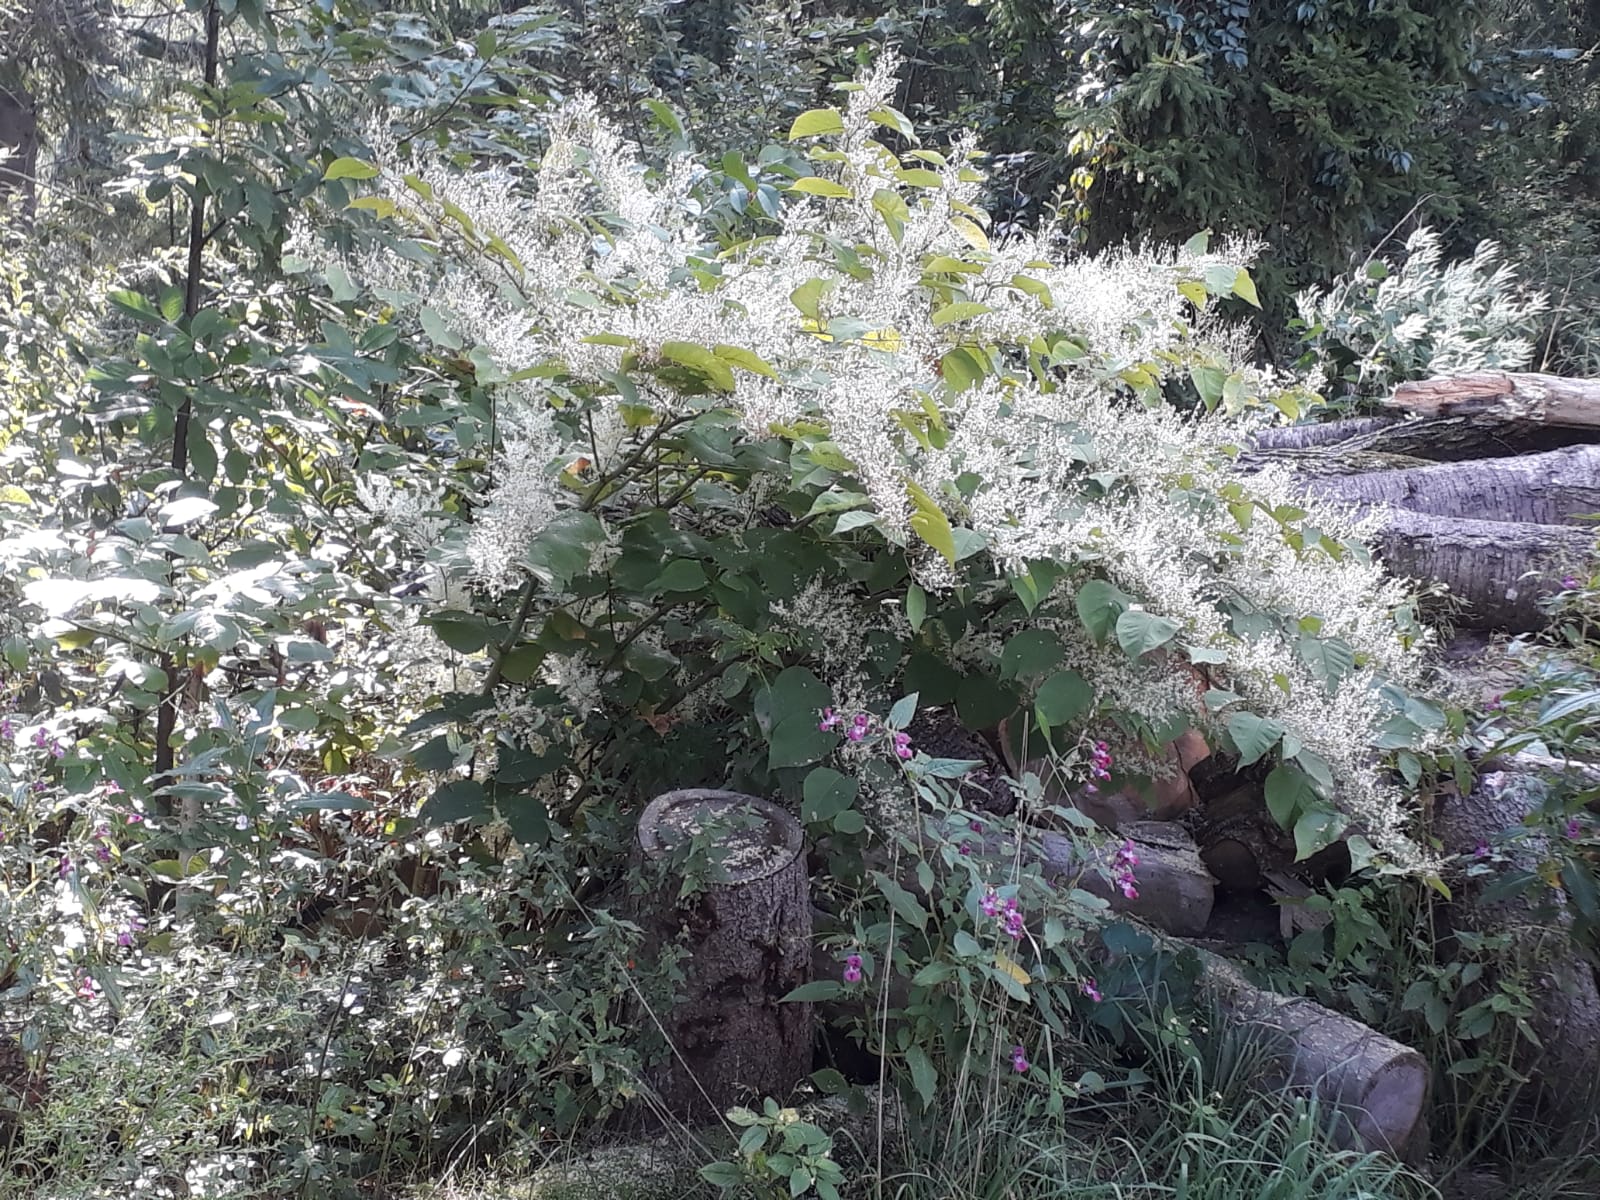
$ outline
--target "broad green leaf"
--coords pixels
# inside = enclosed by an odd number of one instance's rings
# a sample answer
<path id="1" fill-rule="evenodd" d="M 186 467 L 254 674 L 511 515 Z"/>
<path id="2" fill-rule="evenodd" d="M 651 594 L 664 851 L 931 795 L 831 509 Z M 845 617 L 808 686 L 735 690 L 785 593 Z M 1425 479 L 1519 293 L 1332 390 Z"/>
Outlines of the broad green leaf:
<path id="1" fill-rule="evenodd" d="M 1233 294 L 1258 309 L 1261 307 L 1255 284 L 1247 269 L 1242 267 L 1238 271 L 1232 287 Z"/>
<path id="2" fill-rule="evenodd" d="M 830 180 L 815 176 L 806 176 L 795 181 L 788 187 L 790 191 L 826 198 L 850 198 L 853 194 L 850 189 Z"/>
<path id="3" fill-rule="evenodd" d="M 991 306 L 973 301 L 961 301 L 946 305 L 932 313 L 931 322 L 936 328 L 971 319 L 993 311 Z"/>
<path id="4" fill-rule="evenodd" d="M 426 825 L 446 824 L 464 820 L 477 822 L 487 820 L 492 814 L 488 793 L 480 782 L 470 780 L 455 780 L 440 786 L 422 807 L 418 818 Z"/>
<path id="5" fill-rule="evenodd" d="M 1052 675 L 1040 688 L 1035 698 L 1035 707 L 1040 719 L 1052 728 L 1068 724 L 1089 710 L 1094 702 L 1094 688 L 1075 670 L 1065 670 Z"/>
<path id="6" fill-rule="evenodd" d="M 1001 654 L 1001 678 L 1006 679 L 1024 679 L 1043 674 L 1056 666 L 1064 656 L 1064 649 L 1055 634 L 1042 630 L 1023 630 L 1008 640 Z"/>
<path id="7" fill-rule="evenodd" d="M 344 179 L 369 180 L 381 174 L 379 168 L 362 160 L 351 157 L 341 157 L 334 160 L 326 169 L 323 177 L 324 181 L 328 181 Z"/>
<path id="8" fill-rule="evenodd" d="M 907 481 L 907 490 L 913 502 L 914 512 L 910 519 L 910 525 L 914 532 L 938 552 L 953 566 L 957 560 L 952 527 L 944 512 L 920 486 L 913 482 Z"/>
<path id="9" fill-rule="evenodd" d="M 748 372 L 770 378 L 776 378 L 777 374 L 773 367 L 758 355 L 747 349 L 725 344 L 718 344 L 713 347 L 713 353 L 718 358 Z"/>
<path id="10" fill-rule="evenodd" d="M 1302 861 L 1318 851 L 1334 843 L 1347 824 L 1343 816 L 1325 807 L 1319 807 L 1303 812 L 1294 825 L 1294 837 L 1296 845 L 1296 861 Z"/>
<path id="11" fill-rule="evenodd" d="M 1277 721 L 1246 711 L 1235 712 L 1227 718 L 1226 727 L 1240 754 L 1239 767 L 1247 766 L 1259 760 L 1276 746 L 1284 734 L 1284 727 Z"/>
<path id="12" fill-rule="evenodd" d="M 842 133 L 844 128 L 841 114 L 837 109 L 828 108 L 810 110 L 802 113 L 792 122 L 788 135 L 788 140 L 793 141 L 805 137 L 824 136 Z"/>
<path id="13" fill-rule="evenodd" d="M 854 804 L 859 788 L 858 781 L 828 767 L 817 767 L 808 774 L 803 784 L 801 816 L 805 823 L 827 822 Z"/>
<path id="14" fill-rule="evenodd" d="M 1298 813 L 1308 811 L 1320 803 L 1320 799 L 1309 777 L 1293 766 L 1279 765 L 1269 774 L 1265 786 L 1265 799 L 1269 811 L 1279 826 L 1286 830 L 1293 828 Z"/>
<path id="15" fill-rule="evenodd" d="M 919 631 L 925 619 L 927 611 L 927 594 L 917 583 L 913 583 L 908 586 L 905 604 L 906 617 L 911 628 L 914 633 Z"/>
<path id="16" fill-rule="evenodd" d="M 661 345 L 661 356 L 698 372 L 715 388 L 725 393 L 735 390 L 735 380 L 729 365 L 711 350 L 698 344 L 680 341 L 669 341 Z"/>
<path id="17" fill-rule="evenodd" d="M 1137 609 L 1129 609 L 1118 616 L 1114 627 L 1118 643 L 1129 657 L 1137 658 L 1164 645 L 1175 637 L 1181 627 L 1178 623 L 1168 618 Z"/>
<path id="18" fill-rule="evenodd" d="M 1107 580 L 1092 579 L 1082 585 L 1077 592 L 1075 603 L 1080 619 L 1087 630 L 1097 642 L 1105 642 L 1115 629 L 1118 618 L 1129 608 L 1133 599 Z"/>

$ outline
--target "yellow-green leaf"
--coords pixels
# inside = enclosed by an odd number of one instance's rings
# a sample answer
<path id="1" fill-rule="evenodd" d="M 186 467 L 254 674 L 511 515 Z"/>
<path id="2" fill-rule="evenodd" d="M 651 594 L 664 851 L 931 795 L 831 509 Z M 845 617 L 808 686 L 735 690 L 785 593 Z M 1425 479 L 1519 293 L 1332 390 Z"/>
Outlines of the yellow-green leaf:
<path id="1" fill-rule="evenodd" d="M 931 320 L 935 328 L 974 318 L 992 311 L 990 306 L 971 301 L 960 301 L 946 305 L 932 314 Z"/>
<path id="2" fill-rule="evenodd" d="M 986 234 L 976 221 L 969 218 L 957 215 L 951 217 L 951 224 L 964 239 L 975 248 L 986 251 L 990 249 L 990 244 Z"/>
<path id="3" fill-rule="evenodd" d="M 1182 281 L 1177 285 L 1180 293 L 1194 305 L 1197 310 L 1204 310 L 1209 294 L 1203 282 L 1192 280 Z"/>
<path id="4" fill-rule="evenodd" d="M 954 567 L 956 556 L 952 526 L 939 505 L 916 483 L 908 481 L 907 488 L 915 509 L 910 521 L 912 530 L 945 558 Z"/>
<path id="5" fill-rule="evenodd" d="M 995 954 L 995 967 L 1014 980 L 1020 985 L 1025 987 L 1032 982 L 1031 977 L 1027 971 L 1002 951 L 997 950 Z"/>
<path id="6" fill-rule="evenodd" d="M 935 189 L 941 186 L 942 180 L 940 175 L 933 171 L 925 168 L 904 168 L 897 172 L 898 179 L 910 186 L 928 189 Z"/>
<path id="7" fill-rule="evenodd" d="M 853 194 L 850 190 L 835 182 L 816 176 L 809 176 L 796 180 L 788 190 L 826 198 L 850 198 Z"/>
<path id="8" fill-rule="evenodd" d="M 379 175 L 379 169 L 374 165 L 352 157 L 341 157 L 334 160 L 327 168 L 323 177 L 324 181 L 344 179 L 369 180 Z"/>
<path id="9" fill-rule="evenodd" d="M 1261 308 L 1255 284 L 1247 269 L 1239 268 L 1232 289 L 1235 295 L 1258 309 Z"/>
<path id="10" fill-rule="evenodd" d="M 706 348 L 695 343 L 671 341 L 663 344 L 661 350 L 663 357 L 701 373 L 713 387 L 729 393 L 735 389 L 735 381 L 731 369 L 722 359 Z"/>
<path id="11" fill-rule="evenodd" d="M 374 197 L 370 196 L 357 198 L 348 204 L 347 208 L 371 211 L 381 220 L 387 219 L 395 214 L 398 208 L 395 202 L 385 197 Z"/>
<path id="12" fill-rule="evenodd" d="M 27 505 L 32 503 L 30 495 L 22 488 L 14 484 L 0 487 L 0 503 Z"/>
<path id="13" fill-rule="evenodd" d="M 804 137 L 843 133 L 843 124 L 841 115 L 836 109 L 811 109 L 797 116 L 789 129 L 788 139 L 792 141 Z"/>
<path id="14" fill-rule="evenodd" d="M 747 349 L 725 344 L 718 344 L 713 347 L 714 354 L 724 361 L 749 372 L 771 378 L 776 378 L 777 374 L 773 367 L 758 355 Z"/>

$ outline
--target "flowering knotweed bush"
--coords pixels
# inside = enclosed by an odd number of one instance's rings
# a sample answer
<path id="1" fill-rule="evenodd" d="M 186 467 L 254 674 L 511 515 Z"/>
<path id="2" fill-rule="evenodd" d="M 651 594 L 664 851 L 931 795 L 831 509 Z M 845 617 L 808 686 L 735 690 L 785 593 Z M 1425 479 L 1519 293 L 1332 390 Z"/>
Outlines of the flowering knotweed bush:
<path id="1" fill-rule="evenodd" d="M 1366 394 L 1411 379 L 1475 371 L 1525 369 L 1532 358 L 1539 319 L 1549 306 L 1543 293 L 1527 291 L 1494 242 L 1481 242 L 1470 258 L 1446 264 L 1438 234 L 1422 226 L 1406 240 L 1404 261 L 1394 267 L 1376 259 L 1323 289 L 1310 288 L 1295 298 L 1299 317 L 1316 352 L 1344 369 L 1346 378 Z"/>
<path id="2" fill-rule="evenodd" d="M 1176 732 L 1197 725 L 1246 764 L 1273 761 L 1272 806 L 1309 854 L 1352 825 L 1398 863 L 1421 861 L 1379 752 L 1424 746 L 1438 713 L 1409 699 L 1424 642 L 1402 587 L 1384 580 L 1347 517 L 1307 506 L 1277 474 L 1239 475 L 1230 464 L 1241 426 L 1223 415 L 1182 416 L 1162 396 L 1193 387 L 1211 410 L 1240 411 L 1257 397 L 1297 412 L 1300 399 L 1218 353 L 1191 321 L 1219 296 L 1255 300 L 1243 244 L 1069 257 L 1048 231 L 991 245 L 972 144 L 925 149 L 891 102 L 894 64 L 887 58 L 847 86 L 845 107 L 804 113 L 791 129 L 790 205 L 755 237 L 719 243 L 695 162 L 683 157 L 652 174 L 581 99 L 552 116 L 550 148 L 534 169 L 472 168 L 380 145 L 377 165 L 341 158 L 327 175 L 372 189 L 352 202 L 378 216 L 378 234 L 324 271 L 351 311 L 431 342 L 443 369 L 470 374 L 492 403 L 455 430 L 454 450 L 482 470 L 417 503 L 430 519 L 428 556 L 473 599 L 431 615 L 434 630 L 457 651 L 481 654 L 481 699 L 457 697 L 418 728 L 473 726 L 489 702 L 518 716 L 499 732 L 491 769 L 445 785 L 431 812 L 442 819 L 499 812 L 530 837 L 575 817 L 598 788 L 658 789 L 703 779 L 790 790 L 811 820 L 844 832 L 906 815 L 899 749 L 826 712 L 880 713 L 899 695 L 953 708 L 970 729 L 1022 728 L 1063 754 L 1107 740 L 1128 774 Z M 436 732 L 419 762 L 467 765 L 489 742 Z M 373 475 L 368 495 L 402 487 Z"/>

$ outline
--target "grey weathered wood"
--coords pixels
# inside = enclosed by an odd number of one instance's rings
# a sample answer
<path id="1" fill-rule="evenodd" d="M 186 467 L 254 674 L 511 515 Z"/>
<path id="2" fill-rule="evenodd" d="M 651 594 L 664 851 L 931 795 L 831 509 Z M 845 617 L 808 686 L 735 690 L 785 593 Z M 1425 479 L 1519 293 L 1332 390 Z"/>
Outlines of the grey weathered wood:
<path id="1" fill-rule="evenodd" d="M 1430 1080 L 1429 1066 L 1418 1052 L 1352 1019 L 1309 1000 L 1268 992 L 1250 983 L 1230 961 L 1201 950 L 1201 991 L 1217 1008 L 1226 1026 L 1260 1043 L 1271 1054 L 1283 1086 L 1308 1091 L 1322 1103 L 1336 1141 L 1347 1147 L 1407 1157 L 1422 1127 Z"/>
<path id="2" fill-rule="evenodd" d="M 745 815 L 754 827 L 718 831 L 723 858 L 720 880 L 682 904 L 657 895 L 643 921 L 656 943 L 682 939 L 691 956 L 681 966 L 685 977 L 681 993 L 668 1011 L 656 1013 L 672 1052 L 649 1071 L 649 1080 L 671 1114 L 686 1121 L 719 1117 L 727 1108 L 767 1096 L 783 1099 L 810 1073 L 813 1043 L 812 1005 L 780 1002 L 783 996 L 811 979 L 812 915 L 802 829 L 789 813 L 767 800 L 726 791 L 691 788 L 658 796 L 644 811 L 638 825 L 638 848 L 646 859 L 663 861 L 682 840 L 732 815 Z"/>
<path id="3" fill-rule="evenodd" d="M 1534 455 L 1445 464 L 1431 464 L 1411 469 L 1374 471 L 1351 475 L 1320 476 L 1308 481 L 1306 491 L 1314 496 L 1360 506 L 1387 505 L 1438 516 L 1545 525 L 1582 525 L 1582 516 L 1600 513 L 1600 446 L 1584 445 Z"/>
<path id="4" fill-rule="evenodd" d="M 1400 384 L 1384 403 L 1385 407 L 1428 417 L 1444 417 L 1579 429 L 1600 429 L 1600 381 L 1569 378 L 1543 374 L 1488 371 Z"/>
<path id="5" fill-rule="evenodd" d="M 1595 543 L 1593 531 L 1562 526 L 1449 518 L 1388 507 L 1377 539 L 1380 556 L 1390 571 L 1399 576 L 1444 583 L 1467 607 L 1453 619 L 1462 626 L 1522 631 L 1540 628 L 1546 621 L 1539 602 L 1558 588 L 1563 572 L 1582 568 Z"/>
<path id="6" fill-rule="evenodd" d="M 1182 826 L 1168 822 L 1142 821 L 1124 826 L 1119 832 L 1132 843 L 1141 861 L 1135 870 L 1138 898 L 1129 899 L 1109 880 L 1087 865 L 1070 838 L 1054 833 L 1041 834 L 1039 867 L 1046 880 L 1077 879 L 1077 887 L 1108 901 L 1113 911 L 1128 914 L 1178 936 L 1197 936 L 1206 929 L 1215 901 L 1214 881 L 1196 851 L 1194 841 Z"/>

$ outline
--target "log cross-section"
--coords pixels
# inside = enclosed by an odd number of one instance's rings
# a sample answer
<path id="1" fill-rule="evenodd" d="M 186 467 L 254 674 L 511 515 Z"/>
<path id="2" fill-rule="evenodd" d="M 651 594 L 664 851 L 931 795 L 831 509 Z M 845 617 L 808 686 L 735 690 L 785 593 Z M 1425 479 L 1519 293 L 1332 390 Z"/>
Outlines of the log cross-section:
<path id="1" fill-rule="evenodd" d="M 681 1121 L 716 1119 L 730 1107 L 766 1097 L 785 1098 L 810 1071 L 813 1045 L 812 1005 L 781 1002 L 785 995 L 810 980 L 812 916 L 802 830 L 791 814 L 767 800 L 727 791 L 688 788 L 653 799 L 640 818 L 637 837 L 641 855 L 660 864 L 697 834 L 709 834 L 717 840 L 718 878 L 681 905 L 661 896 L 651 897 L 642 922 L 657 942 L 680 941 L 689 952 L 679 996 L 667 1011 L 655 1013 L 669 1044 L 667 1057 L 652 1068 L 648 1078 L 666 1109 Z"/>

